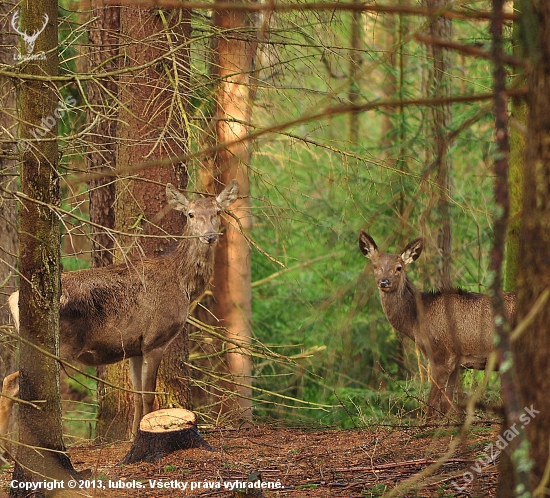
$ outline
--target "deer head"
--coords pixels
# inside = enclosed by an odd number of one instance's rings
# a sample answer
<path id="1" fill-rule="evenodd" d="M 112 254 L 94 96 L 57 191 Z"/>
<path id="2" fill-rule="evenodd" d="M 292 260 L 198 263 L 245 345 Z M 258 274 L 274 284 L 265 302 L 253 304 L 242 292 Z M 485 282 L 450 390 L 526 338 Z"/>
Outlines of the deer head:
<path id="1" fill-rule="evenodd" d="M 17 26 L 19 18 L 19 12 L 15 12 L 12 18 L 12 26 L 16 33 L 20 35 L 23 39 L 25 43 L 27 54 L 29 55 L 33 53 L 34 49 L 35 42 L 37 38 L 44 30 L 49 20 L 49 16 L 46 14 L 44 14 L 44 22 L 42 27 L 38 30 L 36 30 L 30 35 L 25 32 L 20 31 Z"/>
<path id="2" fill-rule="evenodd" d="M 218 243 L 221 220 L 220 216 L 222 212 L 234 202 L 237 198 L 239 188 L 236 180 L 234 179 L 227 186 L 216 198 L 202 198 L 190 200 L 180 192 L 172 184 L 167 184 L 166 191 L 167 199 L 170 206 L 174 209 L 183 212 L 187 217 L 186 234 L 198 237 L 200 242 L 208 244 L 213 244 Z"/>
<path id="3" fill-rule="evenodd" d="M 403 250 L 401 254 L 392 254 L 380 253 L 376 244 L 370 235 L 361 230 L 359 238 L 359 246 L 364 255 L 372 261 L 376 283 L 381 292 L 394 292 L 401 289 L 406 278 L 405 267 L 417 259 L 421 254 L 423 247 L 423 242 L 422 238 L 418 238 L 410 242 Z"/>

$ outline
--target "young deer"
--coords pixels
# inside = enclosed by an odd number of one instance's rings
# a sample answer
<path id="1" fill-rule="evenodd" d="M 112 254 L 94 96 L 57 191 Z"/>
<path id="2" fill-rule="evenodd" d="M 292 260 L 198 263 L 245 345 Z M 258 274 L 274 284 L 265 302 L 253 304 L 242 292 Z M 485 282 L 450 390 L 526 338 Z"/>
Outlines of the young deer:
<path id="1" fill-rule="evenodd" d="M 484 369 L 487 358 L 493 348 L 493 324 L 491 307 L 488 298 L 482 294 L 457 290 L 426 292 L 420 292 L 411 284 L 404 269 L 419 257 L 423 248 L 422 238 L 415 239 L 406 246 L 400 255 L 380 253 L 372 237 L 362 230 L 359 236 L 359 246 L 364 255 L 372 261 L 375 279 L 378 288 L 383 309 L 392 327 L 415 342 L 429 362 L 432 378 L 432 385 L 428 399 L 427 418 L 433 418 L 434 412 L 445 413 L 452 407 L 452 400 L 461 367 Z M 504 293 L 508 318 L 513 320 L 515 313 L 515 293 Z"/>
<path id="2" fill-rule="evenodd" d="M 165 349 L 185 325 L 190 304 L 203 293 L 213 273 L 215 249 L 218 240 L 222 212 L 237 199 L 238 185 L 235 179 L 215 198 L 203 198 L 189 200 L 169 183 L 165 189 L 169 205 L 187 216 L 183 237 L 173 252 L 160 258 L 146 258 L 132 262 L 70 272 L 62 274 L 62 293 L 60 303 L 60 345 L 61 357 L 70 361 L 76 360 L 86 365 L 97 366 L 129 359 L 133 389 L 147 393 L 134 395 L 135 405 L 134 409 L 133 434 L 137 433 L 142 416 L 152 411 L 157 372 Z M 18 329 L 19 325 L 18 291 L 9 298 L 11 312 Z M 0 428 L 7 425 L 0 419 Z"/>

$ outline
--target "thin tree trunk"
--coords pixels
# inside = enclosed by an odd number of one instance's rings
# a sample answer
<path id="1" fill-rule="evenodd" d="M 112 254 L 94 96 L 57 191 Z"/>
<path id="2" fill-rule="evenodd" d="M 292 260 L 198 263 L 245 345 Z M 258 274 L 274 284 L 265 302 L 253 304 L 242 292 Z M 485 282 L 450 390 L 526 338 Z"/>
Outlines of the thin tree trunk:
<path id="1" fill-rule="evenodd" d="M 519 239 L 521 223 L 521 214 L 523 198 L 523 178 L 525 151 L 525 142 L 524 131 L 518 128 L 526 126 L 527 104 L 523 97 L 516 97 L 512 99 L 511 117 L 512 125 L 510 129 L 510 145 L 509 178 L 508 177 L 510 207 L 508 228 L 506 242 L 505 291 L 516 291 L 516 279 L 519 256 Z M 519 59 L 523 58 L 524 54 L 521 46 L 519 21 L 514 21 L 513 32 L 513 52 L 515 57 Z M 515 11 L 521 11 L 520 0 L 514 0 Z M 516 77 L 524 79 L 524 75 L 522 74 Z"/>
<path id="2" fill-rule="evenodd" d="M 361 29 L 362 12 L 354 9 L 351 14 L 350 47 L 348 58 L 349 62 L 348 75 L 348 100 L 350 105 L 357 105 L 359 100 L 360 92 L 358 77 L 360 73 L 360 69 L 362 62 L 360 50 L 362 44 Z M 352 146 L 358 144 L 360 130 L 359 125 L 359 118 L 360 114 L 356 112 L 349 113 L 348 132 L 348 140 Z M 359 0 L 353 0 L 355 4 Z"/>
<path id="3" fill-rule="evenodd" d="M 17 170 L 14 158 L 17 154 L 17 124 L 16 89 L 14 81 L 8 78 L 0 77 L 0 130 L 2 130 L 2 139 L 6 141 L 0 144 L 0 185 L 3 189 L 0 196 L 0 326 L 9 324 L 11 320 L 8 307 L 4 304 L 10 294 L 16 290 L 17 228 L 17 207 L 15 197 L 6 194 L 5 191 L 17 191 Z M 0 5 L 0 19 L 4 19 L 5 23 L 0 23 L 0 52 L 0 64 L 13 64 L 13 59 L 18 43 L 18 37 L 8 28 L 9 13 L 12 7 L 9 3 L 3 1 Z M 15 371 L 15 347 L 14 340 L 7 336 L 2 336 L 0 346 L 0 379 Z M 8 47 L 12 47 L 11 54 Z"/>
<path id="4" fill-rule="evenodd" d="M 37 129 L 43 120 L 50 130 L 44 130 L 43 141 L 31 141 L 22 156 L 21 171 L 21 190 L 25 197 L 21 200 L 19 241 L 20 247 L 20 333 L 22 340 L 20 348 L 20 396 L 23 400 L 32 401 L 34 405 L 20 404 L 19 413 L 20 443 L 13 479 L 19 481 L 42 481 L 46 478 L 66 479 L 73 471 L 63 443 L 59 381 L 59 365 L 56 360 L 37 351 L 34 345 L 51 354 L 59 355 L 60 249 L 59 218 L 54 210 L 60 203 L 56 109 L 58 105 L 58 94 L 55 84 L 29 80 L 19 83 L 21 138 L 33 140 L 35 134 L 42 135 Z M 35 51 L 47 53 L 46 60 L 29 61 L 25 69 L 28 74 L 58 75 L 57 38 L 57 2 L 49 0 L 22 3 L 21 18 L 22 29 L 29 32 L 42 26 L 46 14 L 49 18 L 46 28 L 36 41 Z M 10 496 L 24 496 L 29 492 L 12 487 Z"/>
<path id="5" fill-rule="evenodd" d="M 452 217 L 450 200 L 452 196 L 451 172 L 452 168 L 451 158 L 448 152 L 448 144 L 446 138 L 448 127 L 452 119 L 450 104 L 431 106 L 433 127 L 434 170 L 436 171 L 435 182 L 437 186 L 435 212 L 435 220 L 438 227 L 438 243 L 439 257 L 438 265 L 440 288 L 452 288 L 451 268 L 452 264 Z M 436 44 L 429 46 L 429 51 L 432 58 L 432 75 L 428 82 L 430 95 L 437 97 L 450 97 L 451 85 L 450 73 L 451 68 L 449 52 Z M 430 36 L 440 39 L 450 40 L 452 36 L 452 26 L 450 20 L 439 17 L 430 21 L 429 30 Z M 424 0 L 427 8 L 445 8 L 446 0 Z"/>
<path id="6" fill-rule="evenodd" d="M 124 58 L 128 66 L 141 66 L 179 47 L 161 63 L 122 76 L 119 83 L 119 100 L 122 105 L 118 115 L 116 165 L 122 179 L 118 181 L 115 208 L 117 230 L 148 235 L 181 235 L 186 220 L 174 210 L 159 218 L 166 210 L 165 185 L 169 182 L 180 188 L 187 187 L 187 172 L 184 164 L 176 164 L 171 167 L 149 168 L 139 173 L 139 177 L 125 178 L 125 166 L 153 159 L 181 155 L 187 153 L 187 137 L 184 117 L 186 106 L 185 90 L 189 85 L 189 64 L 190 12 L 185 10 L 159 11 L 124 7 L 120 15 L 121 37 L 130 43 L 123 48 Z M 189 406 L 188 336 L 185 329 L 171 344 L 166 352 L 157 377 L 157 391 L 167 392 L 158 398 L 160 406 Z M 127 407 L 133 406 L 133 396 L 123 391 L 109 389 L 101 403 L 100 422 L 101 433 L 112 439 L 128 437 L 131 430 L 131 411 Z M 127 257 L 160 256 L 174 243 L 174 239 L 126 237 L 120 239 L 122 251 L 117 254 L 121 261 Z M 128 367 L 125 362 L 106 367 L 106 376 L 111 382 L 129 387 Z"/>
<path id="7" fill-rule="evenodd" d="M 251 155 L 251 143 L 245 140 L 248 130 L 246 125 L 251 119 L 253 92 L 251 73 L 254 69 L 253 64 L 258 42 L 252 33 L 254 25 L 247 12 L 233 11 L 215 11 L 215 26 L 221 31 L 216 41 L 215 64 L 219 80 L 216 115 L 216 136 L 218 143 L 228 143 L 238 141 L 217 154 L 215 161 L 216 190 L 220 192 L 231 179 L 236 178 L 239 183 L 239 199 L 232 207 L 232 211 L 239 220 L 245 233 L 251 230 L 249 170 Z M 241 233 L 241 229 L 232 218 L 224 220 L 225 232 L 218 245 L 213 282 L 214 305 L 213 312 L 219 321 L 218 325 L 226 329 L 230 351 L 226 355 L 226 362 L 230 380 L 226 387 L 236 395 L 227 397 L 222 408 L 224 412 L 232 412 L 240 418 L 252 418 L 252 361 L 246 349 L 251 339 L 251 256 L 249 244 Z M 240 36 L 233 36 L 237 29 L 241 29 Z M 225 37 L 225 32 L 232 33 L 231 37 Z"/>
<path id="8" fill-rule="evenodd" d="M 525 139 L 523 131 L 518 130 L 518 126 L 526 126 L 527 104 L 523 97 L 516 97 L 512 99 L 511 120 L 516 122 L 510 128 L 510 146 L 508 180 L 509 200 L 509 217 L 506 238 L 504 281 L 503 289 L 509 292 L 516 291 L 517 285 L 517 271 L 520 255 L 520 241 L 521 219 L 523 196 L 523 184 L 525 149 Z M 501 498 L 507 497 L 511 498 L 515 496 L 515 487 L 514 468 L 511 458 L 510 451 L 503 451 L 499 463 L 499 481 L 497 495 Z M 514 44 L 513 48 L 514 56 L 521 60 L 524 56 L 519 37 L 519 21 L 514 21 L 513 34 Z M 521 11 L 520 0 L 514 0 L 515 11 Z M 509 423 L 505 421 L 501 429 L 501 435 L 508 429 Z M 523 74 L 517 77 L 524 79 Z"/>
<path id="9" fill-rule="evenodd" d="M 89 135 L 90 144 L 89 151 L 86 157 L 88 170 L 92 172 L 99 169 L 116 167 L 116 133 L 118 109 L 115 100 L 118 93 L 118 78 L 114 76 L 96 81 L 92 80 L 88 82 L 88 101 L 90 106 L 87 110 L 88 123 L 98 122 Z M 90 24 L 89 37 L 90 45 L 88 57 L 90 72 L 109 72 L 120 68 L 118 63 L 120 19 L 120 7 L 108 5 L 104 0 L 91 0 L 90 7 L 94 17 Z M 111 229 L 115 227 L 115 185 L 113 177 L 94 178 L 88 182 L 90 220 L 95 224 Z M 106 266 L 113 263 L 114 240 L 107 231 L 92 226 L 92 267 Z"/>

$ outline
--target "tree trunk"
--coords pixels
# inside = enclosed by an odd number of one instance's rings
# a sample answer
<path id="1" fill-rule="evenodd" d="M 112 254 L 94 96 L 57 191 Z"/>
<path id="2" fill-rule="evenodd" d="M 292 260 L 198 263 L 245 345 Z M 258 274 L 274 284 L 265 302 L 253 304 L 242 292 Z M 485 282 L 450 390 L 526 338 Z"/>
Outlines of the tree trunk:
<path id="1" fill-rule="evenodd" d="M 523 197 L 523 178 L 525 154 L 525 141 L 524 132 L 518 129 L 526 126 L 527 104 L 523 97 L 513 97 L 511 111 L 510 144 L 509 173 L 508 179 L 510 208 L 506 244 L 505 291 L 516 291 L 517 268 L 519 259 L 519 240 L 521 225 L 521 216 Z M 514 21 L 513 30 L 513 53 L 516 58 L 521 59 L 525 57 L 521 45 L 519 21 Z M 521 11 L 521 0 L 514 0 L 514 7 L 516 11 Z M 521 74 L 515 77 L 524 80 L 525 75 Z"/>
<path id="2" fill-rule="evenodd" d="M 180 155 L 187 153 L 187 137 L 184 119 L 187 105 L 185 91 L 189 86 L 189 64 L 190 12 L 185 10 L 164 11 L 128 8 L 122 9 L 120 18 L 121 36 L 133 42 L 124 48 L 125 62 L 132 66 L 140 66 L 154 60 L 161 60 L 162 55 L 172 51 L 162 62 L 121 76 L 119 83 L 119 100 L 121 104 L 117 134 L 116 167 L 119 174 L 115 207 L 117 230 L 143 235 L 181 235 L 186 220 L 175 210 L 163 215 L 166 210 L 165 186 L 168 181 L 180 188 L 187 187 L 187 174 L 185 165 L 180 163 L 169 167 L 154 167 L 127 176 L 126 167 L 145 161 Z M 160 406 L 189 406 L 188 338 L 185 329 L 171 344 L 166 352 L 157 377 L 157 390 L 168 393 L 158 397 Z M 100 402 L 99 431 L 110 439 L 126 438 L 130 433 L 132 417 L 129 408 L 133 405 L 131 393 L 107 388 L 107 394 Z M 127 257 L 160 256 L 175 242 L 170 238 L 150 238 L 124 237 L 119 240 L 122 251 L 117 252 L 120 261 Z M 106 380 L 130 388 L 127 362 L 106 366 Z"/>
<path id="3" fill-rule="evenodd" d="M 86 158 L 88 171 L 106 168 L 116 169 L 116 131 L 118 111 L 117 104 L 114 99 L 118 93 L 118 77 L 111 77 L 92 80 L 88 83 L 88 101 L 93 110 L 87 109 L 87 120 L 89 125 L 96 120 L 97 124 L 91 131 L 89 139 L 91 146 Z M 107 231 L 115 227 L 115 185 L 113 177 L 92 177 L 88 184 L 90 221 L 106 229 L 91 226 L 92 267 L 106 266 L 113 263 L 114 240 Z M 95 18 L 91 21 L 89 33 L 90 46 L 88 54 L 89 72 L 106 72 L 118 69 L 118 48 L 120 24 L 120 7 L 107 6 L 103 0 L 91 0 L 90 6 Z M 116 394 L 102 383 L 97 386 L 98 400 L 98 420 L 96 426 L 96 435 L 108 438 L 108 434 L 118 434 L 126 428 L 127 417 L 110 416 L 111 397 Z M 96 371 L 98 377 L 104 379 L 106 374 L 106 366 L 100 366 Z M 129 384 L 128 379 L 123 385 Z"/>
<path id="4" fill-rule="evenodd" d="M 118 93 L 118 78 L 116 76 L 88 81 L 88 101 L 90 105 L 87 109 L 88 124 L 98 122 L 89 135 L 90 147 L 86 157 L 88 170 L 92 172 L 99 169 L 116 167 L 116 147 L 117 107 L 114 99 Z M 107 5 L 105 0 L 91 0 L 90 7 L 95 17 L 91 22 L 89 33 L 90 47 L 88 52 L 89 72 L 107 72 L 119 69 L 118 48 L 120 24 L 120 7 Z M 112 177 L 94 177 L 88 182 L 90 222 L 112 230 L 115 225 L 115 183 Z M 92 226 L 92 267 L 106 266 L 113 263 L 114 240 L 106 230 Z"/>
<path id="5" fill-rule="evenodd" d="M 210 451 L 214 450 L 202 438 L 197 428 L 196 416 L 193 412 L 179 408 L 156 410 L 144 416 L 141 421 L 138 433 L 129 453 L 122 459 L 121 464 L 131 464 L 139 461 L 154 462 L 175 451 L 196 448 L 202 448 Z"/>
<path id="6" fill-rule="evenodd" d="M 362 62 L 362 57 L 360 51 L 362 43 L 362 30 L 361 28 L 362 14 L 360 10 L 354 10 L 351 12 L 350 49 L 348 55 L 349 64 L 348 71 L 348 100 L 350 105 L 358 105 L 360 93 L 359 84 L 360 69 Z M 348 140 L 352 146 L 357 146 L 359 139 L 359 118 L 360 114 L 356 112 L 349 113 L 348 128 Z M 358 3 L 358 0 L 353 0 L 354 3 Z"/>
<path id="7" fill-rule="evenodd" d="M 435 182 L 437 188 L 435 204 L 435 221 L 438 228 L 438 257 L 439 286 L 444 289 L 452 288 L 451 268 L 452 264 L 452 237 L 451 200 L 452 194 L 451 173 L 452 165 L 451 158 L 448 153 L 448 145 L 446 137 L 447 131 L 452 119 L 450 104 L 443 104 L 438 106 L 431 106 L 431 110 L 433 126 L 433 167 L 436 173 Z M 451 67 L 449 51 L 435 44 L 429 46 L 429 54 L 432 58 L 432 74 L 428 81 L 428 90 L 430 95 L 434 97 L 450 97 L 451 87 L 451 82 L 449 74 Z M 452 27 L 450 19 L 438 17 L 430 20 L 429 33 L 431 37 L 448 40 L 452 39 Z M 446 0 L 425 0 L 426 7 L 435 9 L 444 8 L 446 4 Z"/>
<path id="8" fill-rule="evenodd" d="M 27 80 L 19 83 L 21 138 L 31 141 L 22 156 L 21 171 L 21 190 L 25 197 L 21 200 L 19 241 L 20 247 L 20 333 L 22 340 L 20 348 L 20 397 L 34 404 L 20 404 L 19 413 L 20 443 L 13 479 L 27 482 L 48 479 L 66 479 L 73 471 L 63 443 L 59 383 L 59 366 L 56 360 L 37 351 L 34 345 L 51 354 L 59 355 L 60 244 L 59 219 L 54 209 L 60 204 L 56 110 L 58 106 L 58 93 L 54 83 Z M 25 73 L 39 75 L 58 75 L 57 38 L 58 34 L 57 3 L 50 0 L 38 0 L 34 2 L 23 3 L 21 9 L 21 22 L 23 31 L 30 32 L 42 26 L 45 14 L 50 17 L 47 25 L 36 41 L 35 52 L 47 54 L 45 60 L 30 60 L 25 67 Z M 23 489 L 11 488 L 10 496 L 22 496 L 28 493 Z M 35 135 L 43 136 L 43 141 L 34 139 Z"/>
<path id="9" fill-rule="evenodd" d="M 522 131 L 518 130 L 518 125 L 526 126 L 527 104 L 523 97 L 513 97 L 511 111 L 511 121 L 516 121 L 510 127 L 510 146 L 508 179 L 509 199 L 509 218 L 506 237 L 505 265 L 503 290 L 510 292 L 516 291 L 517 285 L 517 270 L 520 257 L 520 241 L 521 219 L 523 196 L 523 184 L 525 149 L 525 139 Z M 514 468 L 509 451 L 503 451 L 499 463 L 499 481 L 497 495 L 501 498 L 507 497 L 511 498 L 515 496 L 515 487 Z M 519 35 L 519 21 L 514 21 L 513 34 L 513 51 L 516 58 L 521 60 L 524 56 Z M 521 11 L 520 0 L 514 0 L 515 11 Z M 505 420 L 501 429 L 501 435 L 508 429 L 509 423 Z M 515 77 L 524 79 L 524 74 Z"/>
<path id="10" fill-rule="evenodd" d="M 219 81 L 215 119 L 217 143 L 232 143 L 218 153 L 215 159 L 215 188 L 217 194 L 234 178 L 238 179 L 240 199 L 232 206 L 232 212 L 238 218 L 245 233 L 251 230 L 249 171 L 248 169 L 251 157 L 251 143 L 245 140 L 248 133 L 246 124 L 250 121 L 253 101 L 252 72 L 257 43 L 254 36 L 246 35 L 254 27 L 248 13 L 240 11 L 215 11 L 215 25 L 221 32 L 216 41 L 215 64 Z M 252 361 L 246 349 L 251 339 L 251 255 L 249 245 L 234 219 L 227 217 L 224 221 L 225 232 L 218 245 L 213 282 L 213 312 L 218 320 L 217 325 L 225 328 L 228 340 L 228 351 L 225 358 L 229 378 L 222 408 L 223 413 L 231 412 L 240 418 L 252 418 Z M 237 36 L 224 37 L 225 31 L 235 34 L 239 29 L 243 31 Z"/>
<path id="11" fill-rule="evenodd" d="M 550 3 L 541 0 L 531 2 L 538 18 L 534 18 L 529 11 L 529 1 L 521 4 L 526 29 L 523 34 L 525 46 L 534 50 L 529 54 L 531 65 L 528 74 L 528 109 L 523 204 L 523 211 L 521 219 L 520 258 L 518 266 L 518 292 L 517 315 L 518 324 L 528 314 L 537 298 L 550 287 L 550 264 L 548 255 L 550 244 Z M 516 371 L 521 373 L 518 377 L 527 422 L 523 425 L 530 443 L 530 456 L 535 463 L 531 469 L 532 483 L 537 486 L 544 474 L 549 456 L 550 418 L 545 415 L 550 412 L 550 401 L 547 395 L 550 390 L 550 307 L 547 302 L 519 338 L 513 345 Z M 518 455 L 516 466 L 527 463 L 525 455 Z M 535 44 L 526 43 L 529 39 Z"/>
<path id="12" fill-rule="evenodd" d="M 0 128 L 2 132 L 2 141 L 0 145 L 0 185 L 2 189 L 0 193 L 0 303 L 0 326 L 7 325 L 11 322 L 9 310 L 4 304 L 7 300 L 8 296 L 16 290 L 17 228 L 17 206 L 15 198 L 5 193 L 11 191 L 17 191 L 17 171 L 14 158 L 17 154 L 16 88 L 14 83 L 10 78 L 0 77 Z M 0 53 L 0 63 L 8 65 L 13 63 L 13 56 L 16 52 L 18 38 L 9 27 L 11 5 L 2 1 L 0 5 L 0 19 L 5 19 L 0 24 L 0 46 L 5 48 Z M 15 371 L 15 342 L 13 338 L 3 335 L 0 340 L 0 379 Z M 5 47 L 12 47 L 12 53 Z"/>

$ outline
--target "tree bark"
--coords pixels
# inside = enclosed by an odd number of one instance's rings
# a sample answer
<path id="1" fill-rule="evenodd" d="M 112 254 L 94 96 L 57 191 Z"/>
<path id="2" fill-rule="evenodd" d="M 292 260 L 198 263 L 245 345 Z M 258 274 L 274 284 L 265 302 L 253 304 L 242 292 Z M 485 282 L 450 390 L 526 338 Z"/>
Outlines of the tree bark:
<path id="1" fill-rule="evenodd" d="M 223 223 L 225 232 L 218 245 L 212 289 L 214 300 L 212 311 L 218 320 L 217 325 L 225 328 L 228 340 L 228 349 L 225 358 L 229 379 L 225 387 L 229 390 L 224 395 L 222 409 L 224 413 L 231 412 L 239 418 L 252 418 L 252 361 L 246 349 L 251 339 L 251 254 L 249 245 L 240 230 L 251 231 L 249 168 L 251 153 L 251 144 L 246 139 L 248 133 L 247 124 L 251 119 L 253 96 L 253 81 L 252 74 L 257 46 L 256 37 L 249 34 L 254 25 L 247 12 L 217 10 L 214 22 L 220 33 L 216 40 L 215 54 L 218 82 L 217 105 L 214 117 L 217 143 L 232 143 L 216 155 L 214 167 L 215 189 L 217 194 L 234 178 L 238 179 L 240 199 L 232 206 L 232 212 L 240 221 L 241 227 L 231 218 L 226 218 Z M 225 37 L 224 32 L 234 33 L 241 29 L 240 36 Z"/>
<path id="2" fill-rule="evenodd" d="M 53 355 L 59 355 L 60 244 L 59 219 L 55 209 L 60 203 L 58 166 L 57 121 L 58 93 L 55 84 L 28 80 L 19 83 L 21 138 L 27 140 L 28 146 L 22 154 L 21 171 L 21 189 L 23 196 L 21 200 L 19 241 L 20 249 L 20 333 L 22 340 L 20 348 L 20 397 L 33 404 L 20 404 L 19 413 L 20 443 L 12 479 L 20 481 L 42 481 L 46 478 L 59 480 L 68 478 L 74 472 L 63 443 L 58 361 L 36 350 L 36 346 Z M 36 41 L 35 53 L 45 52 L 45 60 L 32 60 L 24 67 L 27 74 L 56 76 L 58 72 L 57 39 L 58 33 L 57 2 L 50 0 L 22 3 L 21 14 L 22 29 L 28 33 L 42 26 L 46 14 L 49 18 L 47 25 Z M 24 496 L 28 491 L 11 487 L 10 496 Z M 43 137 L 37 141 L 35 134 Z"/>
<path id="3" fill-rule="evenodd" d="M 349 64 L 348 69 L 348 100 L 350 105 L 358 105 L 360 93 L 359 82 L 360 70 L 362 62 L 362 57 L 360 51 L 362 43 L 362 31 L 361 27 L 362 13 L 358 10 L 353 10 L 350 15 L 351 16 L 350 43 L 350 49 L 348 55 Z M 349 113 L 348 124 L 348 140 L 352 146 L 357 146 L 359 139 L 360 125 L 359 118 L 360 114 L 356 112 Z M 359 0 L 353 0 L 355 4 Z"/>
<path id="4" fill-rule="evenodd" d="M 433 125 L 433 167 L 435 171 L 435 183 L 437 187 L 435 210 L 435 221 L 438 228 L 438 248 L 439 256 L 438 260 L 439 286 L 444 289 L 452 289 L 452 221 L 451 204 L 452 190 L 451 175 L 452 165 L 451 158 L 448 153 L 448 145 L 446 137 L 447 131 L 452 119 L 450 104 L 443 104 L 438 106 L 431 106 L 431 110 Z M 449 52 L 436 44 L 429 45 L 429 52 L 432 59 L 432 73 L 428 82 L 429 94 L 434 97 L 450 97 L 451 87 L 451 82 L 449 74 L 451 68 Z M 436 38 L 450 40 L 452 36 L 452 25 L 450 20 L 439 17 L 430 21 L 429 28 L 430 36 Z M 446 0 L 424 0 L 427 8 L 445 8 Z"/>
<path id="5" fill-rule="evenodd" d="M 104 168 L 116 169 L 116 135 L 118 108 L 115 100 L 118 93 L 118 77 L 113 76 L 88 81 L 88 101 L 90 105 L 87 109 L 88 124 L 98 122 L 89 135 L 90 148 L 86 157 L 89 172 Z M 113 177 L 92 177 L 88 184 L 90 221 L 107 229 L 102 229 L 92 225 L 92 267 L 106 266 L 113 263 L 114 240 L 107 231 L 115 227 L 115 183 Z M 108 5 L 104 0 L 91 0 L 90 7 L 94 17 L 90 24 L 89 36 L 90 46 L 88 54 L 89 68 L 92 73 L 111 72 L 119 68 L 118 50 L 120 23 L 120 7 Z"/>
<path id="6" fill-rule="evenodd" d="M 91 80 L 88 84 L 88 101 L 90 106 L 87 110 L 87 124 L 97 123 L 90 134 L 89 141 L 91 145 L 86 156 L 88 170 L 92 172 L 104 168 L 116 169 L 116 132 L 118 112 L 118 106 L 115 100 L 118 93 L 118 77 L 101 78 Z M 114 255 L 114 240 L 107 230 L 115 228 L 115 183 L 113 177 L 92 177 L 88 183 L 90 222 L 101 227 L 91 226 L 92 267 L 100 267 L 112 264 Z M 89 34 L 90 45 L 88 56 L 89 72 L 106 72 L 116 70 L 119 66 L 118 62 L 120 21 L 120 6 L 107 6 L 104 0 L 91 0 L 90 7 L 95 17 L 91 20 Z M 109 389 L 102 383 L 97 386 L 98 400 L 98 417 L 96 427 L 96 434 L 101 437 L 111 434 L 119 434 L 126 426 L 126 417 L 109 416 L 110 398 L 103 397 Z M 106 366 L 96 368 L 97 377 L 104 379 L 106 374 Z M 125 386 L 130 381 L 126 379 Z M 118 428 L 119 423 L 123 429 Z"/>
<path id="7" fill-rule="evenodd" d="M 142 419 L 138 433 L 129 453 L 122 459 L 121 464 L 131 464 L 139 461 L 154 462 L 175 451 L 196 448 L 202 448 L 210 451 L 214 450 L 202 438 L 197 428 L 196 415 L 192 412 L 179 408 L 158 410 L 145 415 Z"/>
<path id="8" fill-rule="evenodd" d="M 518 290 L 517 319 L 519 324 L 531 309 L 536 299 L 546 290 L 550 288 L 550 260 L 549 256 L 550 236 L 550 3 L 540 0 L 523 3 L 522 15 L 524 24 L 523 43 L 528 50 L 531 64 L 528 74 L 528 90 L 527 95 L 528 109 L 523 204 L 521 221 L 520 250 L 521 257 L 518 266 Z M 528 416 L 529 423 L 524 425 L 530 445 L 530 456 L 534 462 L 531 472 L 532 484 L 538 486 L 544 474 L 549 456 L 550 418 L 545 415 L 550 412 L 550 400 L 546 394 L 550 389 L 550 367 L 548 360 L 550 353 L 550 307 L 547 302 L 513 345 L 514 355 L 519 384 L 524 407 L 524 414 Z M 517 454 L 516 466 L 526 463 L 527 453 Z M 529 12 L 529 8 L 534 8 L 535 16 Z"/>
<path id="9" fill-rule="evenodd" d="M 509 200 L 509 216 L 506 239 L 504 283 L 503 290 L 509 292 L 517 291 L 517 270 L 520 257 L 520 241 L 521 219 L 523 196 L 523 184 L 525 149 L 525 139 L 522 131 L 518 130 L 519 126 L 526 126 L 527 105 L 523 97 L 513 97 L 511 111 L 511 121 L 515 121 L 510 128 L 510 146 L 508 180 Z M 509 451 L 503 451 L 499 463 L 499 481 L 497 495 L 501 498 L 513 498 L 515 494 L 515 483 L 514 468 Z M 513 32 L 513 55 L 518 59 L 524 58 L 519 32 L 519 21 L 514 21 Z M 514 0 L 514 7 L 516 11 L 521 11 L 520 0 Z M 508 429 L 509 423 L 505 421 L 501 430 L 501 435 Z M 515 77 L 524 79 L 524 74 Z"/>
<path id="10" fill-rule="evenodd" d="M 16 88 L 13 80 L 5 77 L 0 77 L 0 128 L 2 132 L 2 143 L 0 143 L 0 185 L 3 189 L 0 193 L 0 303 L 0 326 L 8 325 L 11 321 L 9 310 L 5 304 L 9 295 L 16 290 L 17 230 L 17 206 L 15 198 L 4 192 L 17 191 L 17 172 L 15 158 L 17 154 L 17 123 Z M 10 13 L 12 6 L 7 2 L 1 2 L 0 7 L 0 19 L 4 19 L 0 24 L 0 46 L 5 48 L 0 51 L 0 63 L 8 65 L 13 63 L 13 59 L 18 43 L 18 38 L 9 27 Z M 3 335 L 0 340 L 0 378 L 4 377 L 15 370 L 15 346 L 13 338 Z M 12 47 L 11 54 L 7 47 Z"/>
<path id="11" fill-rule="evenodd" d="M 185 164 L 175 164 L 171 167 L 154 167 L 128 176 L 125 170 L 128 166 L 148 160 L 180 155 L 187 153 L 187 133 L 184 119 L 187 105 L 185 89 L 189 88 L 189 64 L 190 12 L 186 10 L 154 10 L 123 7 L 120 16 L 121 37 L 129 42 L 123 49 L 124 61 L 131 67 L 142 66 L 151 61 L 158 60 L 156 64 L 126 74 L 120 78 L 118 98 L 121 104 L 117 129 L 116 167 L 119 174 L 115 205 L 117 230 L 143 235 L 166 235 L 166 238 L 121 237 L 119 241 L 122 249 L 116 254 L 120 261 L 127 257 L 162 256 L 174 242 L 168 235 L 181 235 L 186 220 L 176 211 L 166 212 L 165 186 L 168 181 L 183 190 L 187 185 L 187 173 Z M 160 406 L 176 405 L 185 407 L 189 405 L 188 336 L 184 329 L 170 345 L 166 352 L 157 377 L 157 390 L 168 393 L 158 397 Z M 130 433 L 132 418 L 127 408 L 133 405 L 132 395 L 123 391 L 108 389 L 100 404 L 99 431 L 110 439 L 126 438 Z M 113 383 L 130 387 L 127 363 L 106 366 L 106 378 Z"/>

